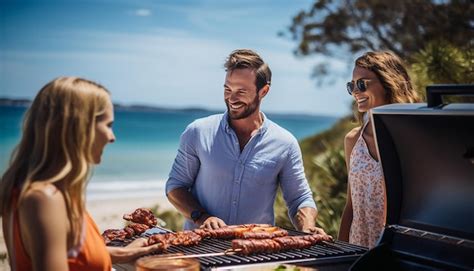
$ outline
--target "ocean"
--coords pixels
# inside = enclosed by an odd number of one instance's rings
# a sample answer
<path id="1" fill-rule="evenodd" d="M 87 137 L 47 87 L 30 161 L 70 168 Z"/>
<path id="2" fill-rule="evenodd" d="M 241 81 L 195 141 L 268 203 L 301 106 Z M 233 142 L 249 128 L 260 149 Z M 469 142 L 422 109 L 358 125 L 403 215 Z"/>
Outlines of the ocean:
<path id="1" fill-rule="evenodd" d="M 202 110 L 149 110 L 117 109 L 115 113 L 114 130 L 116 138 L 116 143 L 107 145 L 102 157 L 102 163 L 94 168 L 93 175 L 88 186 L 87 196 L 88 200 L 97 200 L 101 199 L 146 196 L 156 195 L 156 191 L 164 191 L 165 182 L 175 157 L 179 143 L 179 139 L 186 126 L 196 119 L 216 113 Z M 27 107 L 19 106 L 2 106 L 0 108 L 0 172 L 2 176 L 5 171 L 12 151 L 19 141 L 21 132 L 21 123 Z M 298 140 L 313 135 L 330 127 L 338 119 L 334 117 L 303 115 L 267 114 L 268 118 L 290 131 Z"/>

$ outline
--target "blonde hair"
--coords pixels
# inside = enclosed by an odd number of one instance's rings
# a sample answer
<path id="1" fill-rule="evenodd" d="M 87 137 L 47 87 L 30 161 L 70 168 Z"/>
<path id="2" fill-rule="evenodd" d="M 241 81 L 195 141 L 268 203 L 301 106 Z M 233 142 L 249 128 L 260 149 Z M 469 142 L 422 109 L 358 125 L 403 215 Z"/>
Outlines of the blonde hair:
<path id="1" fill-rule="evenodd" d="M 387 51 L 381 51 L 377 52 L 367 52 L 355 60 L 355 66 L 367 69 L 374 73 L 382 85 L 385 90 L 389 104 L 394 103 L 409 103 L 420 102 L 421 100 L 417 93 L 414 89 L 407 71 L 402 60 L 398 56 L 391 52 Z M 356 112 L 356 117 L 360 122 L 362 119 L 362 113 Z"/>
<path id="2" fill-rule="evenodd" d="M 74 239 L 74 245 L 79 242 L 82 229 L 83 215 L 85 208 L 85 190 L 93 161 L 92 154 L 92 148 L 94 140 L 96 119 L 104 113 L 107 105 L 110 101 L 109 93 L 103 86 L 91 81 L 75 77 L 60 77 L 46 84 L 39 92 L 25 115 L 21 140 L 13 152 L 9 166 L 2 178 L 0 185 L 0 213 L 3 217 L 18 206 L 12 206 L 12 193 L 16 190 L 19 194 L 18 203 L 33 182 L 44 182 L 54 184 L 63 194 Z"/>

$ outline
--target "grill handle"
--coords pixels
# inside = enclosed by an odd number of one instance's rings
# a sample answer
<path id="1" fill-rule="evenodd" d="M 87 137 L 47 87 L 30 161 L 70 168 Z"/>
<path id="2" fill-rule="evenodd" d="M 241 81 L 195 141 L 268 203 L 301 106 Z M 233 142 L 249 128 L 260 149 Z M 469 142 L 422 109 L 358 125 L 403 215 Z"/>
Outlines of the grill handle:
<path id="1" fill-rule="evenodd" d="M 427 107 L 431 108 L 436 107 L 443 105 L 442 100 L 442 95 L 474 95 L 474 84 L 441 84 L 437 85 L 431 85 L 426 87 L 427 101 Z"/>

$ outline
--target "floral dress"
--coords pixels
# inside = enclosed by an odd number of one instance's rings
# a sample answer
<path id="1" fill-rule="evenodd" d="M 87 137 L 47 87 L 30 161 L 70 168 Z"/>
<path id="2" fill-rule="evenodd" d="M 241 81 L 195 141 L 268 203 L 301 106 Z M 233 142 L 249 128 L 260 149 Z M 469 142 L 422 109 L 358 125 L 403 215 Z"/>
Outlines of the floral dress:
<path id="1" fill-rule="evenodd" d="M 350 156 L 350 164 L 348 176 L 348 181 L 350 185 L 351 193 L 353 217 L 349 235 L 349 242 L 355 244 L 371 248 L 375 246 L 383 230 L 386 216 L 385 207 L 385 191 L 384 178 L 380 161 L 375 160 L 370 154 L 366 143 L 363 137 L 363 132 L 367 125 L 367 122 L 363 127 Z"/>

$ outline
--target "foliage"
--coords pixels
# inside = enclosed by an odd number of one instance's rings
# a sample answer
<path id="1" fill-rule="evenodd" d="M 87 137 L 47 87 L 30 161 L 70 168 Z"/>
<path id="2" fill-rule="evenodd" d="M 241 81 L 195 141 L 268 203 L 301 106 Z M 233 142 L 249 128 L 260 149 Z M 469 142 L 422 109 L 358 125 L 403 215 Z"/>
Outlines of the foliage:
<path id="1" fill-rule="evenodd" d="M 344 156 L 343 139 L 346 133 L 357 125 L 351 117 L 345 117 L 328 130 L 320 134 L 305 139 L 300 142 L 301 149 L 302 149 L 305 172 L 310 186 L 314 193 L 313 195 L 318 207 L 319 212 L 317 221 L 319 226 L 323 228 L 329 234 L 336 237 L 338 231 L 340 219 L 346 198 L 347 173 Z M 292 227 L 291 223 L 286 212 L 286 208 L 281 193 L 279 193 L 275 204 L 276 224 L 283 227 Z"/>
<path id="2" fill-rule="evenodd" d="M 171 210 L 161 211 L 159 205 L 155 205 L 155 206 L 151 208 L 152 211 L 157 218 L 159 218 L 158 224 L 162 227 L 175 231 L 182 230 L 184 222 L 184 218 L 179 212 L 175 210 Z"/>
<path id="3" fill-rule="evenodd" d="M 304 56 L 312 54 L 323 55 L 339 60 L 345 55 L 347 60 L 351 59 L 354 54 L 369 50 L 390 50 L 406 60 L 421 49 L 426 47 L 430 41 L 441 38 L 448 40 L 455 46 L 463 49 L 474 41 L 473 21 L 474 17 L 474 4 L 468 0 L 449 1 L 405 0 L 396 1 L 374 0 L 348 0 L 344 1 L 316 0 L 309 10 L 303 10 L 293 17 L 293 21 L 289 29 L 293 39 L 297 41 L 298 46 L 294 53 Z M 314 72 L 316 76 L 328 75 L 331 71 L 327 62 L 320 62 L 316 67 Z"/>
<path id="4" fill-rule="evenodd" d="M 474 83 L 474 48 L 470 47 L 463 49 L 459 48 L 448 42 L 443 40 L 437 40 L 428 43 L 426 47 L 415 54 L 411 58 L 411 76 L 416 87 L 424 97 L 426 86 L 433 84 L 446 84 L 451 83 L 457 84 Z M 474 98 L 465 97 L 463 101 L 469 101 L 473 102 Z"/>

